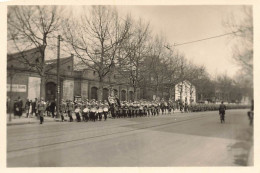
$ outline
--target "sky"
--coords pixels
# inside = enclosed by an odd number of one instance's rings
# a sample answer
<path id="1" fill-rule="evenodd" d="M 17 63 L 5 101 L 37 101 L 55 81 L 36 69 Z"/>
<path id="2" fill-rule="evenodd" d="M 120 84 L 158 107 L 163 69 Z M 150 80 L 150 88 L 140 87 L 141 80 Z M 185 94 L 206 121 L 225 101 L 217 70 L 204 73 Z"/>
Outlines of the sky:
<path id="1" fill-rule="evenodd" d="M 157 34 L 164 36 L 171 46 L 172 50 L 176 49 L 183 53 L 188 60 L 199 65 L 204 65 L 209 74 L 214 77 L 219 74 L 226 74 L 232 78 L 240 69 L 232 58 L 232 49 L 234 41 L 228 36 L 221 37 L 200 42 L 182 45 L 174 47 L 174 44 L 179 44 L 202 39 L 219 35 L 229 32 L 222 24 L 224 20 L 225 20 L 233 14 L 238 20 L 241 16 L 241 6 L 224 5 L 220 6 L 214 5 L 210 6 L 194 5 L 192 6 L 174 5 L 136 6 L 116 6 L 119 12 L 120 18 L 125 18 L 126 14 L 131 13 L 131 16 L 137 19 L 141 18 L 150 23 L 150 26 L 154 36 Z M 83 6 L 66 6 L 67 11 L 67 15 L 71 16 L 70 10 L 74 17 L 79 17 L 82 13 L 84 9 Z M 61 51 L 61 57 L 67 56 L 65 52 Z"/>
<path id="2" fill-rule="evenodd" d="M 122 15 L 129 13 L 136 18 L 140 17 L 150 22 L 150 26 L 155 34 L 157 33 L 163 35 L 172 46 L 177 49 L 184 54 L 186 58 L 196 64 L 204 65 L 211 76 L 215 76 L 218 74 L 226 74 L 231 77 L 235 75 L 239 68 L 232 58 L 232 51 L 233 43 L 232 39 L 228 36 L 221 37 L 205 41 L 182 45 L 174 47 L 173 45 L 206 38 L 223 34 L 228 32 L 222 23 L 225 20 L 232 14 L 238 18 L 241 14 L 241 6 L 169 6 L 121 6 L 117 8 Z"/>

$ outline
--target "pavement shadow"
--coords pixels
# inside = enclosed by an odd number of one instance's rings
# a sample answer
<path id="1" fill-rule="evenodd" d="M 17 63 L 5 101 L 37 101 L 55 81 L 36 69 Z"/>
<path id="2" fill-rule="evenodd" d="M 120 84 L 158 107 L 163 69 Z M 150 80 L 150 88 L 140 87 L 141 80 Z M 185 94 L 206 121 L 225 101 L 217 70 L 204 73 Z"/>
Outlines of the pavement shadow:
<path id="1" fill-rule="evenodd" d="M 252 158 L 248 158 L 253 156 L 250 155 L 250 150 L 253 149 L 253 129 L 246 129 L 243 134 L 243 141 L 238 141 L 232 145 L 230 146 L 229 146 L 231 151 L 232 150 L 234 154 L 234 161 L 233 163 L 240 166 L 248 166 L 248 160 Z"/>

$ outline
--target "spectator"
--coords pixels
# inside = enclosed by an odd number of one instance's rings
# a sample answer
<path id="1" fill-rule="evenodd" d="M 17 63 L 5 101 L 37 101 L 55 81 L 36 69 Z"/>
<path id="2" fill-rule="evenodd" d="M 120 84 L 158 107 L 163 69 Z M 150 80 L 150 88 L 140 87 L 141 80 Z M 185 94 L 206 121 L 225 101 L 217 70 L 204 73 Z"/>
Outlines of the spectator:
<path id="1" fill-rule="evenodd" d="M 29 112 L 31 103 L 30 102 L 28 98 L 25 104 L 25 109 L 27 119 L 29 116 Z"/>
<path id="2" fill-rule="evenodd" d="M 55 116 L 54 112 L 56 107 L 56 98 L 55 101 L 51 101 L 50 106 L 49 108 L 52 115 L 52 118 L 56 117 Z"/>

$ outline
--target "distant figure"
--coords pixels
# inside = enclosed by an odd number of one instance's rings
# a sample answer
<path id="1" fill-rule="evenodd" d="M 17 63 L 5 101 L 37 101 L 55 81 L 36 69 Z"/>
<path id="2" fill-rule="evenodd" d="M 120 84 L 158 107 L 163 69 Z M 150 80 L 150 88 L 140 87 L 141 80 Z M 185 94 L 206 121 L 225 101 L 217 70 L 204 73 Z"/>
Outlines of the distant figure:
<path id="1" fill-rule="evenodd" d="M 41 125 L 44 121 L 44 112 L 46 108 L 46 103 L 45 103 L 43 98 L 41 98 L 41 100 L 38 104 L 38 111 L 40 112 L 38 112 L 40 116 L 40 123 Z"/>
<path id="2" fill-rule="evenodd" d="M 251 103 L 251 108 L 249 112 L 248 110 L 248 116 L 250 123 L 250 125 L 253 125 L 254 113 L 254 101 L 252 98 Z"/>
<path id="3" fill-rule="evenodd" d="M 10 99 L 7 95 L 7 100 L 6 104 L 7 108 L 6 106 L 6 111 L 9 112 L 10 110 L 9 105 Z"/>
<path id="4" fill-rule="evenodd" d="M 29 100 L 28 98 L 25 104 L 25 109 L 27 119 L 29 116 L 30 111 L 29 113 L 31 102 Z"/>
<path id="5" fill-rule="evenodd" d="M 37 117 L 37 109 L 38 105 L 37 107 L 38 102 L 37 98 L 34 99 L 36 100 L 31 103 L 32 107 L 32 113 L 31 111 L 32 116 L 34 112 L 36 117 Z"/>
<path id="6" fill-rule="evenodd" d="M 252 98 L 251 103 L 251 111 L 254 111 L 254 100 Z"/>
<path id="7" fill-rule="evenodd" d="M 222 103 L 224 102 L 222 101 L 219 107 L 219 114 L 224 114 L 225 115 L 226 106 Z"/>
<path id="8" fill-rule="evenodd" d="M 56 99 L 55 101 L 51 101 L 50 106 L 49 108 L 52 115 L 52 119 L 53 118 L 55 117 L 54 110 L 55 112 L 56 103 Z"/>
<path id="9" fill-rule="evenodd" d="M 223 103 L 223 101 L 222 101 L 219 107 L 219 113 L 221 121 L 222 122 L 220 123 L 225 122 L 225 113 L 226 107 Z"/>
<path id="10" fill-rule="evenodd" d="M 23 108 L 23 102 L 20 97 L 18 97 L 18 101 L 17 99 L 14 104 L 14 110 L 15 108 L 14 113 L 14 115 L 19 116 L 19 119 L 22 115 L 23 111 L 22 106 Z"/>
<path id="11" fill-rule="evenodd" d="M 184 108 L 184 112 L 187 113 L 188 111 L 188 105 L 186 101 L 185 100 Z"/>
<path id="12" fill-rule="evenodd" d="M 179 105 L 181 113 L 182 111 L 183 113 L 183 108 L 184 106 L 182 100 Z"/>

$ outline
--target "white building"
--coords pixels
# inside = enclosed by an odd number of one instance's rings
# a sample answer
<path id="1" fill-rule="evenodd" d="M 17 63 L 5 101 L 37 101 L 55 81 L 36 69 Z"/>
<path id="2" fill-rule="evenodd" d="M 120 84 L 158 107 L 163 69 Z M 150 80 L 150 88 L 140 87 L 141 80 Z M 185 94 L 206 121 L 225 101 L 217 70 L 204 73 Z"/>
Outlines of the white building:
<path id="1" fill-rule="evenodd" d="M 179 82 L 179 83 L 175 85 L 175 101 L 178 100 L 182 100 L 184 102 L 186 101 L 188 104 L 196 102 L 196 90 L 195 86 L 190 83 L 189 81 L 185 80 L 186 81 Z"/>

